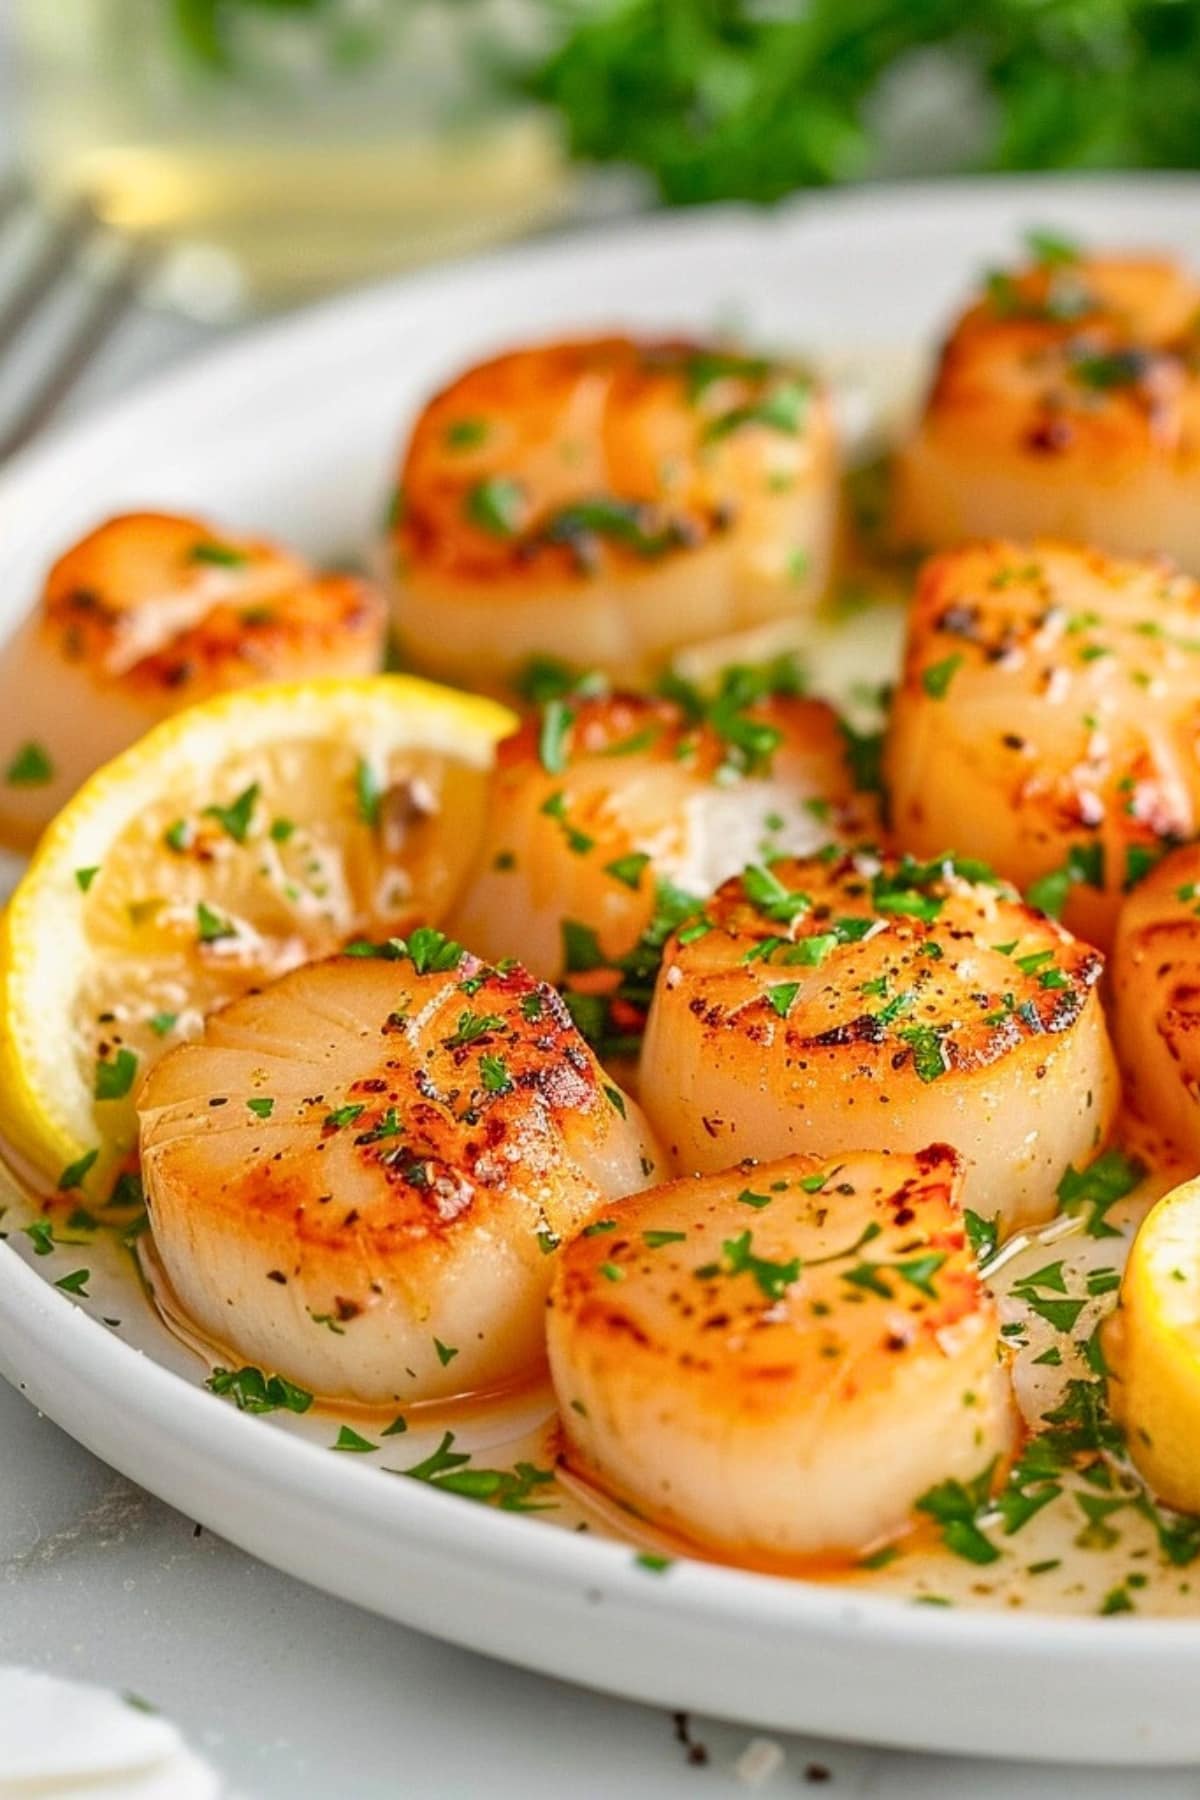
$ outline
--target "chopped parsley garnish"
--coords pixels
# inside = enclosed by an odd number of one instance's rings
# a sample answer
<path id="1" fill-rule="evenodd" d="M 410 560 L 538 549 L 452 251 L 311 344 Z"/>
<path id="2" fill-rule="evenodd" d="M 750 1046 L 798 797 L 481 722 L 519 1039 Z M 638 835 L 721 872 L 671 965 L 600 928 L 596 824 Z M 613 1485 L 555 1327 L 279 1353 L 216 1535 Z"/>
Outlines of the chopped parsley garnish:
<path id="1" fill-rule="evenodd" d="M 247 787 L 229 806 L 211 805 L 204 809 L 205 816 L 214 818 L 230 838 L 240 845 L 245 843 L 252 817 L 260 792 L 260 785 L 256 782 Z"/>
<path id="2" fill-rule="evenodd" d="M 358 816 L 371 830 L 379 826 L 382 794 L 382 788 L 377 773 L 366 758 L 358 757 L 355 770 L 355 797 Z"/>
<path id="3" fill-rule="evenodd" d="M 67 1192 L 81 1187 L 87 1175 L 99 1157 L 99 1148 L 94 1146 L 75 1161 L 65 1167 L 59 1177 L 56 1188 L 60 1192 Z"/>
<path id="4" fill-rule="evenodd" d="M 766 997 L 769 1004 L 780 1018 L 786 1019 L 801 987 L 798 982 L 775 984 L 768 989 Z"/>
<path id="5" fill-rule="evenodd" d="M 606 1084 L 603 1089 L 605 1097 L 611 1107 L 624 1119 L 627 1115 L 626 1101 L 620 1090 L 614 1086 Z"/>
<path id="6" fill-rule="evenodd" d="M 361 1454 L 372 1453 L 378 1449 L 379 1445 L 363 1436 L 349 1426 L 341 1425 L 337 1438 L 330 1448 L 334 1451 Z"/>
<path id="7" fill-rule="evenodd" d="M 1130 347 L 1098 352 L 1082 349 L 1073 351 L 1069 357 L 1069 373 L 1084 387 L 1097 392 L 1104 392 L 1136 385 L 1144 379 L 1152 366 L 1152 353 L 1137 347 Z"/>
<path id="8" fill-rule="evenodd" d="M 54 1283 L 55 1287 L 65 1292 L 77 1295 L 84 1298 L 89 1297 L 86 1285 L 90 1278 L 91 1272 L 88 1268 L 79 1268 L 57 1279 Z"/>
<path id="9" fill-rule="evenodd" d="M 921 677 L 923 689 L 928 696 L 936 700 L 944 699 L 955 674 L 964 661 L 963 653 L 955 652 L 944 659 L 925 668 Z"/>
<path id="10" fill-rule="evenodd" d="M 988 1219 L 969 1208 L 964 1208 L 964 1224 L 968 1242 L 979 1264 L 985 1265 L 996 1252 L 999 1242 L 999 1213 Z"/>
<path id="11" fill-rule="evenodd" d="M 687 1232 L 663 1229 L 661 1230 L 645 1230 L 642 1235 L 644 1243 L 648 1249 L 656 1250 L 673 1243 L 686 1241 Z"/>
<path id="12" fill-rule="evenodd" d="M 1069 1164 L 1056 1189 L 1057 1200 L 1064 1212 L 1077 1213 L 1088 1209 L 1084 1231 L 1093 1238 L 1120 1237 L 1119 1231 L 1107 1223 L 1107 1214 L 1118 1202 L 1134 1190 L 1146 1174 L 1146 1166 L 1136 1157 L 1127 1155 L 1120 1147 L 1114 1147 L 1105 1151 L 1083 1170 L 1079 1171 Z"/>
<path id="13" fill-rule="evenodd" d="M 205 1384 L 215 1394 L 232 1397 L 239 1410 L 258 1415 L 278 1410 L 286 1410 L 298 1414 L 306 1413 L 313 1404 L 313 1395 L 278 1375 L 266 1376 L 260 1368 L 245 1366 L 235 1371 L 220 1367 L 216 1368 Z"/>
<path id="14" fill-rule="evenodd" d="M 905 1028 L 898 1034 L 911 1050 L 914 1071 L 922 1082 L 929 1083 L 936 1081 L 947 1072 L 948 1064 L 942 1037 L 936 1028 L 920 1025 Z"/>
<path id="15" fill-rule="evenodd" d="M 1078 884 L 1102 890 L 1105 883 L 1104 846 L 1099 843 L 1071 845 L 1064 865 L 1033 882 L 1026 891 L 1026 901 L 1054 919 L 1061 918 L 1071 887 Z"/>
<path id="16" fill-rule="evenodd" d="M 22 1228 L 23 1233 L 29 1238 L 35 1254 L 40 1257 L 51 1254 L 56 1244 L 53 1223 L 49 1218 L 38 1218 Z"/>
<path id="17" fill-rule="evenodd" d="M 733 1276 L 744 1273 L 751 1276 L 767 1300 L 776 1301 L 784 1296 L 788 1287 L 798 1280 L 801 1272 L 801 1259 L 796 1257 L 784 1262 L 777 1262 L 757 1256 L 753 1249 L 752 1232 L 748 1229 L 736 1237 L 723 1241 L 721 1262 L 700 1266 L 695 1272 L 701 1279 L 711 1279 L 721 1275 Z"/>
<path id="18" fill-rule="evenodd" d="M 93 1093 L 96 1100 L 106 1101 L 124 1098 L 131 1090 L 138 1069 L 138 1059 L 135 1053 L 125 1047 L 120 1047 L 112 1058 L 98 1058 L 95 1068 Z"/>
<path id="19" fill-rule="evenodd" d="M 449 448 L 458 450 L 478 447 L 486 440 L 489 428 L 487 421 L 476 417 L 465 417 L 453 421 L 445 428 L 445 443 Z"/>
<path id="20" fill-rule="evenodd" d="M 100 871 L 99 865 L 89 867 L 75 869 L 75 876 L 76 883 L 82 892 L 87 893 Z"/>
<path id="21" fill-rule="evenodd" d="M 458 967 L 465 953 L 463 946 L 432 926 L 421 926 L 413 930 L 406 940 L 398 940 L 403 954 L 407 955 L 416 973 L 420 974 L 448 972 Z"/>
<path id="22" fill-rule="evenodd" d="M 742 887 L 746 898 L 762 916 L 774 922 L 790 923 L 811 909 L 811 897 L 805 893 L 788 889 L 770 869 L 760 864 L 750 864 L 742 874 Z"/>
<path id="23" fill-rule="evenodd" d="M 1126 848 L 1124 876 L 1122 886 L 1123 891 L 1128 892 L 1156 867 L 1165 853 L 1165 847 L 1151 847 L 1140 845 L 1130 845 Z"/>
<path id="24" fill-rule="evenodd" d="M 341 1130 L 357 1121 L 365 1110 L 365 1103 L 348 1103 L 329 1112 L 323 1122 L 325 1128 L 334 1131 Z"/>
<path id="25" fill-rule="evenodd" d="M 795 380 L 781 385 L 762 399 L 736 407 L 710 420 L 705 427 L 702 438 L 706 442 L 718 441 L 747 425 L 759 424 L 789 435 L 797 435 L 802 429 L 807 415 L 809 395 L 807 387 Z"/>
<path id="26" fill-rule="evenodd" d="M 150 1028 L 156 1035 L 161 1037 L 171 1033 L 178 1021 L 178 1015 L 171 1012 L 161 1011 L 152 1015 L 148 1021 Z"/>
<path id="27" fill-rule="evenodd" d="M 201 901 L 197 905 L 196 913 L 198 938 L 203 944 L 231 938 L 237 936 L 237 928 L 229 919 Z"/>
<path id="28" fill-rule="evenodd" d="M 565 970 L 569 973 L 587 972 L 607 966 L 607 961 L 596 933 L 592 927 L 575 920 L 563 919 L 561 929 Z"/>
<path id="29" fill-rule="evenodd" d="M 247 1108 L 257 1117 L 264 1120 L 269 1119 L 272 1115 L 275 1104 L 274 1098 L 268 1097 L 253 1097 L 246 1100 Z"/>
<path id="30" fill-rule="evenodd" d="M 29 741 L 20 747 L 6 766 L 4 781 L 11 786 L 40 786 L 48 784 L 54 778 L 55 770 L 53 762 L 44 747 L 34 741 Z"/>
<path id="31" fill-rule="evenodd" d="M 480 1058 L 480 1076 L 482 1084 L 487 1092 L 499 1095 L 508 1092 L 513 1085 L 505 1060 L 502 1056 L 486 1054 Z"/>
<path id="32" fill-rule="evenodd" d="M 839 719 L 839 728 L 843 738 L 846 760 L 854 786 L 858 792 L 883 794 L 882 760 L 883 756 L 884 734 L 882 730 L 859 731 L 845 719 Z"/>
<path id="33" fill-rule="evenodd" d="M 664 518 L 656 508 L 645 503 L 611 496 L 598 496 L 565 505 L 547 519 L 539 534 L 544 542 L 567 546 L 582 572 L 590 572 L 595 560 L 595 538 L 605 539 L 622 545 L 638 556 L 649 560 L 660 557 L 688 541 L 688 530 L 676 520 Z"/>
<path id="34" fill-rule="evenodd" d="M 443 1042 L 446 1049 L 464 1048 L 485 1036 L 504 1030 L 505 1020 L 496 1014 L 478 1014 L 467 1008 L 459 1014 L 455 1031 Z"/>
<path id="35" fill-rule="evenodd" d="M 567 765 L 570 732 L 576 715 L 562 700 L 555 698 L 548 701 L 543 707 L 538 738 L 538 754 L 542 767 L 550 774 L 561 774 Z"/>
<path id="36" fill-rule="evenodd" d="M 976 1516 L 985 1506 L 989 1497 L 995 1469 L 994 1461 L 968 1484 L 951 1478 L 932 1487 L 916 1501 L 916 1509 L 932 1518 L 940 1527 L 943 1543 L 955 1554 L 975 1564 L 986 1565 L 999 1559 L 1001 1552 L 976 1523 Z"/>
<path id="37" fill-rule="evenodd" d="M 438 1360 L 443 1367 L 447 1366 L 458 1356 L 459 1352 L 457 1347 L 448 1346 L 435 1337 L 433 1341 Z"/>
<path id="38" fill-rule="evenodd" d="M 631 890 L 636 891 L 640 885 L 642 876 L 650 861 L 649 854 L 642 852 L 632 852 L 610 862 L 604 866 L 604 872 Z"/>
<path id="39" fill-rule="evenodd" d="M 193 563 L 225 567 L 233 567 L 245 565 L 249 559 L 246 553 L 224 544 L 210 541 L 195 543 L 187 552 L 187 560 Z"/>
<path id="40" fill-rule="evenodd" d="M 883 1280 L 884 1274 L 891 1273 L 908 1283 L 927 1298 L 936 1299 L 933 1278 L 946 1261 L 946 1253 L 929 1252 L 922 1255 L 890 1262 L 863 1260 L 842 1274 L 842 1280 L 889 1300 L 894 1297 L 892 1288 Z"/>
<path id="41" fill-rule="evenodd" d="M 502 1510 L 521 1512 L 545 1510 L 555 1503 L 539 1498 L 539 1490 L 550 1486 L 554 1479 L 553 1471 L 542 1469 L 526 1461 L 517 1462 L 512 1470 L 471 1468 L 471 1454 L 454 1450 L 455 1434 L 446 1430 L 437 1448 L 420 1462 L 407 1469 L 393 1472 L 474 1501 L 497 1504 Z"/>
<path id="42" fill-rule="evenodd" d="M 492 536 L 511 539 L 518 531 L 524 510 L 525 500 L 524 490 L 519 482 L 510 478 L 496 476 L 473 485 L 467 495 L 465 505 L 466 516 L 475 525 Z"/>

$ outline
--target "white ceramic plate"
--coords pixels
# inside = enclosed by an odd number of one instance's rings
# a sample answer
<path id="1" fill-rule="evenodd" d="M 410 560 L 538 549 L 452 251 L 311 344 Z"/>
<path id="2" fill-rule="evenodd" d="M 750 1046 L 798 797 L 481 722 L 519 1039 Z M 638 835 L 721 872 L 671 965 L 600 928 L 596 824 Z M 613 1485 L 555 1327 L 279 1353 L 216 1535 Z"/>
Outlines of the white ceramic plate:
<path id="1" fill-rule="evenodd" d="M 205 1367 L 145 1313 L 134 1329 L 106 1327 L 100 1316 L 138 1296 L 103 1294 L 88 1313 L 51 1287 L 65 1265 L 17 1236 L 0 1250 L 0 1367 L 39 1407 L 98 1455 L 199 1521 L 283 1569 L 394 1618 L 509 1660 L 661 1705 L 697 1708 L 765 1725 L 934 1749 L 1105 1761 L 1164 1761 L 1200 1758 L 1200 1621 L 1068 1618 L 935 1608 L 685 1561 L 654 1574 L 623 1545 L 460 1501 L 379 1473 L 380 1458 L 329 1455 L 329 1432 L 280 1430 L 204 1392 Z M 755 337 L 869 369 L 929 344 L 977 268 L 1006 258 L 1023 227 L 1054 224 L 1096 242 L 1171 247 L 1200 262 L 1200 182 L 1170 179 L 979 184 L 867 191 L 765 216 L 721 210 L 528 248 L 355 296 L 242 339 L 25 458 L 0 481 L 0 631 L 31 604 L 45 566 L 62 544 L 109 512 L 147 505 L 210 513 L 237 528 L 272 530 L 327 558 L 364 546 L 379 521 L 403 424 L 438 381 L 478 353 L 530 335 L 620 325 L 708 329 L 734 320 Z"/>

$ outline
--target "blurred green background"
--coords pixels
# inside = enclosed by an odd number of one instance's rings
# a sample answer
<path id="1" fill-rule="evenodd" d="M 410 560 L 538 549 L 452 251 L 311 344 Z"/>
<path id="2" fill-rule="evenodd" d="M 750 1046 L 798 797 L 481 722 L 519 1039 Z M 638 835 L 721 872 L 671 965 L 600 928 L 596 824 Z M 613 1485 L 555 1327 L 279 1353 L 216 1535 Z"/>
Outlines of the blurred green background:
<path id="1" fill-rule="evenodd" d="M 517 0 L 12 0 L 22 69 L 19 96 L 25 159 L 40 189 L 57 199 L 83 190 L 112 225 L 190 246 L 212 294 L 271 299 L 463 250 L 584 211 L 600 192 L 630 203 L 772 202 L 813 185 L 884 176 L 994 170 L 1184 168 L 1200 166 L 1200 0 Z"/>

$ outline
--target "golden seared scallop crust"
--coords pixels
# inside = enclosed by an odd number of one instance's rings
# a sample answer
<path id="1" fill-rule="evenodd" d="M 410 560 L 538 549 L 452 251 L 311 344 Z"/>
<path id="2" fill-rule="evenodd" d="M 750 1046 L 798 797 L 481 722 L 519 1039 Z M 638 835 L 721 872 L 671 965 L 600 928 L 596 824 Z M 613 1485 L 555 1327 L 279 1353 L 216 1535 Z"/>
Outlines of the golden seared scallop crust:
<path id="1" fill-rule="evenodd" d="M 1137 1110 L 1164 1130 L 1187 1161 L 1200 1170 L 1200 845 L 1179 849 L 1163 860 L 1126 900 L 1119 915 L 1110 968 L 1116 1046 Z"/>
<path id="2" fill-rule="evenodd" d="M 29 841 L 88 774 L 159 720 L 194 702 L 255 683 L 329 675 L 358 676 L 373 673 L 382 662 L 387 607 L 377 589 L 357 576 L 319 574 L 297 556 L 267 541 L 228 534 L 198 519 L 144 512 L 113 517 L 69 549 L 49 571 L 40 605 L 0 653 L 0 831 L 15 842 Z"/>
<path id="3" fill-rule="evenodd" d="M 312 1391 L 375 1403 L 413 1402 L 507 1385 L 536 1372 L 542 1357 L 542 1311 L 556 1248 L 601 1204 L 640 1188 L 660 1171 L 658 1154 L 639 1110 L 604 1077 L 555 994 L 518 968 L 491 969 L 433 930 L 420 930 L 385 958 L 339 957 L 295 972 L 213 1015 L 199 1040 L 172 1052 L 149 1074 L 139 1097 L 141 1157 L 155 1246 L 181 1305 L 205 1333 L 247 1361 L 284 1374 Z"/>
<path id="4" fill-rule="evenodd" d="M 1125 560 L 1075 546 L 1041 540 L 1030 545 L 995 541 L 944 554 L 925 564 L 912 608 L 902 680 L 897 688 L 887 736 L 885 766 L 896 842 L 918 856 L 935 855 L 947 844 L 984 859 L 1091 942 L 1108 946 L 1122 898 L 1166 849 L 1200 830 L 1200 586 L 1157 559 Z"/>
<path id="5" fill-rule="evenodd" d="M 681 645 L 705 641 L 811 607 L 827 578 L 836 509 L 835 451 L 829 402 L 809 374 L 791 365 L 702 344 L 609 337 L 523 348 L 471 368 L 431 401 L 416 423 L 403 461 L 392 541 L 395 620 L 407 654 L 418 667 L 475 685 L 502 684 L 539 652 L 636 682 Z"/>
<path id="6" fill-rule="evenodd" d="M 995 1303 L 981 1284 L 958 1204 L 960 1161 L 949 1148 L 937 1144 L 914 1155 L 854 1152 L 832 1159 L 796 1156 L 657 1187 L 602 1215 L 567 1248 L 556 1271 L 547 1323 L 551 1366 L 571 1459 L 645 1517 L 739 1562 L 858 1553 L 904 1528 L 921 1494 L 944 1479 L 969 1479 L 1010 1449 L 1014 1416 Z"/>
<path id="7" fill-rule="evenodd" d="M 992 275 L 985 294 L 968 306 L 944 345 L 922 419 L 896 462 L 895 525 L 904 541 L 929 548 L 995 535 L 1061 534 L 1123 553 L 1167 552 L 1200 573 L 1200 530 L 1195 521 L 1200 489 L 1200 388 L 1195 361 L 1200 285 L 1190 273 L 1163 257 L 1079 256 L 1057 253 L 1010 273 Z"/>
<path id="8" fill-rule="evenodd" d="M 666 946 L 643 1045 L 638 1088 L 648 1113 L 680 1169 L 709 1172 L 745 1155 L 768 1157 L 801 1149 L 822 1155 L 875 1147 L 912 1151 L 929 1142 L 950 1141 L 966 1160 L 966 1203 L 1008 1231 L 1051 1217 L 1062 1169 L 1089 1160 L 1112 1124 L 1119 1084 L 1098 995 L 1102 958 L 975 866 L 946 858 L 926 864 L 834 850 L 828 855 L 754 866 L 720 888 L 693 925 Z"/>
<path id="9" fill-rule="evenodd" d="M 556 980 L 568 974 L 576 988 L 600 996 L 619 986 L 619 972 L 604 969 L 633 950 L 665 902 L 690 896 L 697 905 L 719 883 L 761 853 L 811 851 L 832 838 L 859 841 L 876 837 L 880 825 L 874 798 L 855 791 L 838 716 L 826 703 L 791 693 L 762 693 L 747 670 L 743 687 L 735 671 L 716 700 L 702 708 L 622 693 L 553 701 L 536 711 L 499 748 L 490 791 L 486 835 L 452 923 L 458 935 L 487 957 L 514 953 L 539 977 Z"/>

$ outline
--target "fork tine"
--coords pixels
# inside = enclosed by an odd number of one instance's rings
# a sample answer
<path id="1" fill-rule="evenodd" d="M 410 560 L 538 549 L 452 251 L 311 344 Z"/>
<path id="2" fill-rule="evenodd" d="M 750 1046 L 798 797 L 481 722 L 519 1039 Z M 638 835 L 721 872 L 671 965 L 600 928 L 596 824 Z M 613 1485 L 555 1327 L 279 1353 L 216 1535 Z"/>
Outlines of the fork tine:
<path id="1" fill-rule="evenodd" d="M 46 299 L 69 269 L 78 253 L 100 227 L 89 201 L 80 199 L 66 212 L 53 221 L 43 243 L 32 264 L 0 309 L 0 354 L 6 351 L 40 304 Z"/>
<path id="2" fill-rule="evenodd" d="M 50 419 L 79 377 L 140 294 L 159 253 L 145 242 L 126 244 L 110 268 L 96 278 L 94 292 L 55 357 L 51 368 L 0 435 L 0 463 L 14 453 Z"/>

